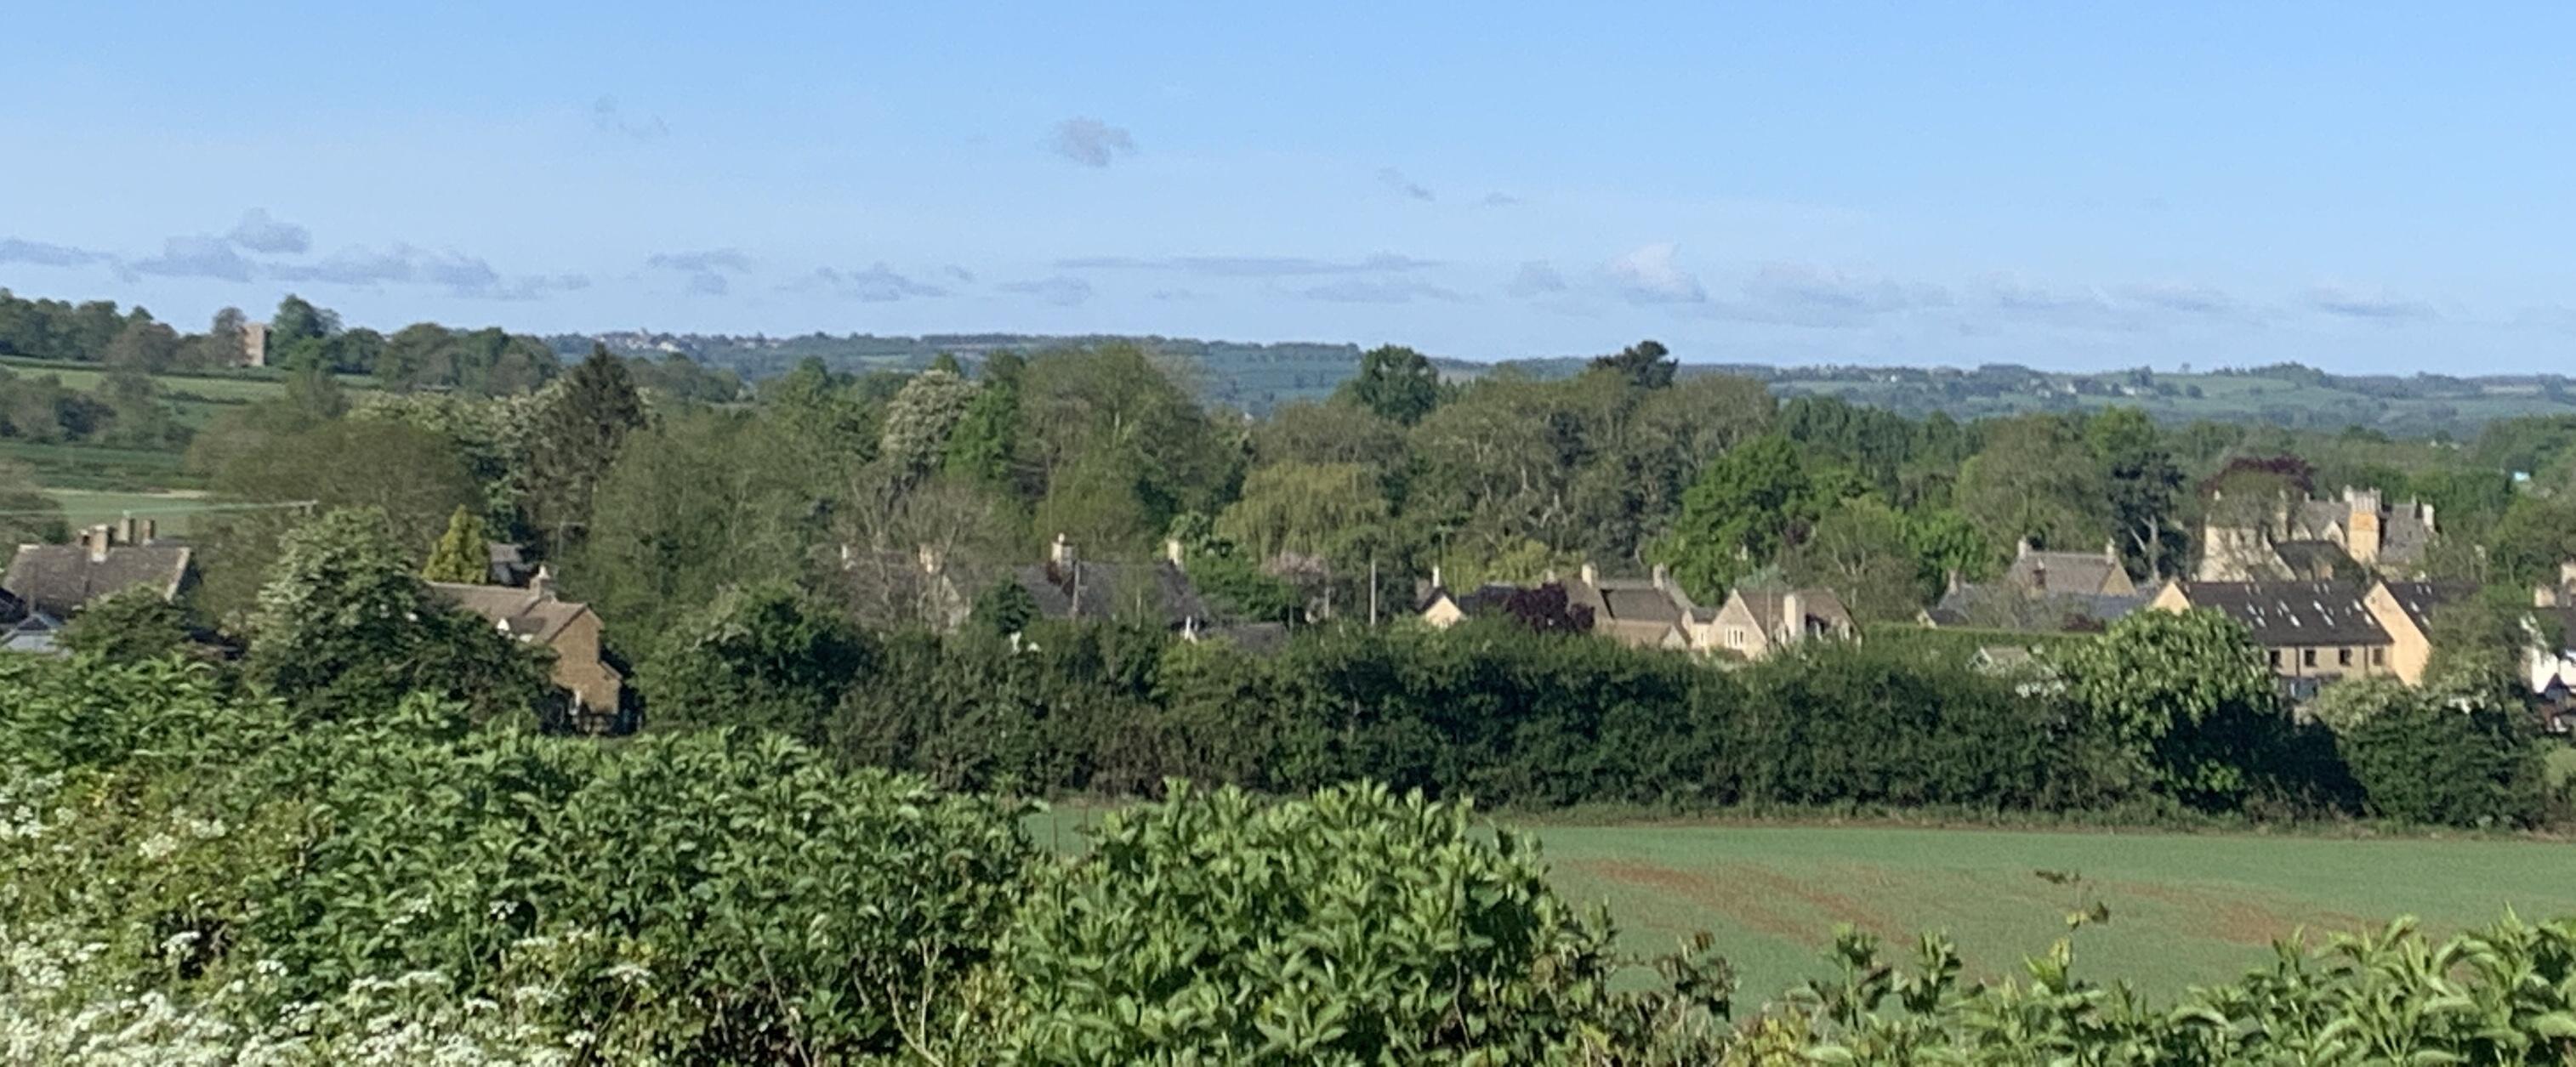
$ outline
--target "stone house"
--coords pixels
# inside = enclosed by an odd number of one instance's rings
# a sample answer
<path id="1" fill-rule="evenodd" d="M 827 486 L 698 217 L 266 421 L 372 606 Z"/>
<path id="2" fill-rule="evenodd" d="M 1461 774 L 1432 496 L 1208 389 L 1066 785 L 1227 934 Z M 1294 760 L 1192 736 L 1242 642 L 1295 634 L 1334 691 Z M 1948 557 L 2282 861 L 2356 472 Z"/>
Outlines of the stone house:
<path id="1" fill-rule="evenodd" d="M 2366 586 L 2316 581 L 2210 582 L 2176 580 L 2166 585 L 2150 606 L 2163 611 L 2216 610 L 2245 625 L 2287 695 L 2305 701 L 2329 682 L 2348 677 L 2391 676 L 2410 686 L 2420 684 L 2430 656 L 2429 617 L 2436 608 L 2468 593 L 2466 589 L 2437 583 L 2376 581 Z"/>
<path id="2" fill-rule="evenodd" d="M 5 573 L 0 575 L 0 589 L 18 600 L 25 611 L 59 620 L 68 619 L 93 600 L 131 589 L 148 588 L 166 600 L 177 600 L 196 580 L 192 548 L 158 541 L 151 521 L 127 519 L 117 525 L 95 525 L 83 531 L 77 544 L 30 544 L 18 546 Z"/>
<path id="3" fill-rule="evenodd" d="M 2026 538 L 2017 544 L 2015 558 L 2002 577 L 2003 584 L 2028 595 L 2068 594 L 2084 596 L 2131 596 L 2138 590 L 2118 556 L 2115 545 L 2107 542 L 2099 553 L 2035 550 Z"/>
<path id="4" fill-rule="evenodd" d="M 624 675 L 607 657 L 601 639 L 601 619 L 587 604 L 560 600 L 555 595 L 551 573 L 541 567 L 526 588 L 433 582 L 427 584 L 434 593 L 459 608 L 490 620 L 500 632 L 523 642 L 543 644 L 555 653 L 551 681 L 571 697 L 576 720 L 601 728 L 618 721 L 624 694 Z"/>
<path id="5" fill-rule="evenodd" d="M 2276 500 L 2263 517 L 2255 521 L 2213 519 L 2204 524 L 2201 539 L 2202 556 L 2193 576 L 2196 580 L 2221 582 L 2318 581 L 2379 576 L 2404 579 L 2420 576 L 2428 549 L 2437 533 L 2433 506 L 2411 501 L 2391 506 L 2378 490 L 2346 487 L 2338 499 Z"/>
<path id="6" fill-rule="evenodd" d="M 2140 592 L 2120 561 L 2115 546 L 2107 542 L 2100 553 L 2035 551 L 2026 539 L 2017 546 L 2015 559 L 1998 582 L 1963 583 L 1953 579 L 1941 599 L 1919 616 L 1924 625 L 2045 632 L 2098 629 L 2146 604 L 2151 595 Z"/>
<path id="7" fill-rule="evenodd" d="M 1693 647 L 1756 661 L 1802 642 L 1821 639 L 1853 640 L 1858 631 L 1842 603 L 1830 589 L 1752 590 L 1738 587 L 1694 634 Z"/>
<path id="8" fill-rule="evenodd" d="M 1016 568 L 1011 578 L 1030 593 L 1042 618 L 1061 620 L 1093 620 L 1130 619 L 1148 621 L 1193 639 L 1219 622 L 1172 553 L 1148 562 L 1082 560 L 1071 540 L 1060 533 L 1051 544 L 1045 563 Z"/>
<path id="9" fill-rule="evenodd" d="M 1581 565 L 1576 580 L 1565 585 L 1569 607 L 1587 608 L 1593 613 L 1593 632 L 1632 647 L 1674 649 L 1698 648 L 1692 637 L 1696 616 L 1703 614 L 1662 565 L 1655 566 L 1649 577 L 1641 579 L 1604 578 L 1591 562 Z"/>

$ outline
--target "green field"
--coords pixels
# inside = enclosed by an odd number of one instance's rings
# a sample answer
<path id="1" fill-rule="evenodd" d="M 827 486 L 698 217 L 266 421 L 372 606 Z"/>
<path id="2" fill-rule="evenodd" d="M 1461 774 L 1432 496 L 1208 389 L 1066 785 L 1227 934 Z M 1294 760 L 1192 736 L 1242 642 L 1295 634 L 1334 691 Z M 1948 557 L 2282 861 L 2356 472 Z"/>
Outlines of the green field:
<path id="1" fill-rule="evenodd" d="M 1917 933 L 1944 930 L 1959 943 L 1972 974 L 2020 976 L 2017 963 L 2063 934 L 2063 914 L 2099 899 L 2113 919 L 2077 935 L 2078 970 L 2095 978 L 2125 978 L 2159 995 L 2232 976 L 2267 960 L 2269 942 L 2299 930 L 2358 930 L 2406 914 L 2444 931 L 2493 920 L 2509 907 L 2531 917 L 2576 914 L 2576 845 L 2525 840 L 2351 839 L 2225 835 L 1697 824 L 1535 827 L 1560 890 L 1577 901 L 1607 903 L 1629 949 L 1654 954 L 1695 929 L 1711 930 L 1741 974 L 1746 1003 L 1764 1001 L 1802 978 L 1825 973 L 1819 962 L 1839 923 L 1878 933 L 1898 955 L 1909 955 Z M 1031 823 L 1040 843 L 1066 848 L 1100 810 L 1054 812 Z M 2083 889 L 2049 884 L 2035 872 L 2079 872 Z"/>
<path id="2" fill-rule="evenodd" d="M 188 491 L 162 493 L 105 491 L 77 489 L 47 489 L 44 493 L 54 499 L 63 510 L 66 525 L 76 530 L 93 524 L 112 523 L 128 514 L 154 520 L 162 536 L 185 536 L 192 531 L 192 514 L 207 506 L 202 494 Z"/>

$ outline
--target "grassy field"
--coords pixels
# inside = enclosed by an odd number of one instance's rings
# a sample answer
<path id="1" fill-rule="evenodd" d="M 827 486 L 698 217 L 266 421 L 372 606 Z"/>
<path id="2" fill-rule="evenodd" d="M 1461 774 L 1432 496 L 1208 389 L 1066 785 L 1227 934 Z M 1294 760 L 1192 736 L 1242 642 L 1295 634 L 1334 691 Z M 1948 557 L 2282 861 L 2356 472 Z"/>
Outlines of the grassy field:
<path id="1" fill-rule="evenodd" d="M 2508 840 L 2367 839 L 1865 827 L 1695 825 L 1536 826 L 1559 889 L 1577 901 L 1607 903 L 1631 951 L 1662 952 L 1693 930 L 1710 929 L 1742 975 L 1745 1001 L 1757 1004 L 1805 977 L 1824 975 L 1821 957 L 1839 923 L 1878 933 L 1898 954 L 1909 954 L 1916 933 L 1943 930 L 1959 943 L 1973 975 L 2019 975 L 2018 962 L 2061 936 L 2063 914 L 2098 900 L 2109 906 L 2113 921 L 2077 935 L 2079 972 L 2099 978 L 2124 978 L 2161 995 L 2263 964 L 2270 941 L 2296 930 L 2358 930 L 2410 913 L 2442 931 L 2493 920 L 2509 907 L 2531 917 L 2576 914 L 2576 844 Z M 1040 842 L 1064 847 L 1103 812 L 1087 809 L 1053 812 L 1032 824 Z M 2034 871 L 2079 872 L 2083 888 L 2051 885 Z"/>
<path id="2" fill-rule="evenodd" d="M 154 519 L 160 534 L 166 536 L 187 536 L 192 530 L 191 513 L 204 506 L 203 494 L 191 491 L 165 492 L 129 492 L 71 489 L 46 489 L 46 493 L 63 509 L 66 524 L 75 530 L 98 523 L 111 523 L 130 513 L 136 517 Z"/>

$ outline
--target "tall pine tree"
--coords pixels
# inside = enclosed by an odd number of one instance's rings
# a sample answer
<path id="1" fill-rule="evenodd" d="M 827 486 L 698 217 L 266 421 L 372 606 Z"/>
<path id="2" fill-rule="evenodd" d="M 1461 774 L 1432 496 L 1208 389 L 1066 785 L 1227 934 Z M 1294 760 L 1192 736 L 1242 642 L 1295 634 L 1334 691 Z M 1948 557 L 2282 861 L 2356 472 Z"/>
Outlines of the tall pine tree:
<path id="1" fill-rule="evenodd" d="M 561 393 L 539 414 L 530 442 L 528 503 L 535 526 L 546 537 L 550 554 L 557 555 L 582 537 L 590 520 L 594 491 L 617 457 L 628 434 L 645 424 L 644 407 L 624 361 L 596 343 L 592 354 L 571 372 Z"/>
<path id="2" fill-rule="evenodd" d="M 489 552 L 485 527 L 482 519 L 461 505 L 453 512 L 446 532 L 434 547 L 424 567 L 423 576 L 428 581 L 467 584 L 483 584 L 489 580 Z"/>

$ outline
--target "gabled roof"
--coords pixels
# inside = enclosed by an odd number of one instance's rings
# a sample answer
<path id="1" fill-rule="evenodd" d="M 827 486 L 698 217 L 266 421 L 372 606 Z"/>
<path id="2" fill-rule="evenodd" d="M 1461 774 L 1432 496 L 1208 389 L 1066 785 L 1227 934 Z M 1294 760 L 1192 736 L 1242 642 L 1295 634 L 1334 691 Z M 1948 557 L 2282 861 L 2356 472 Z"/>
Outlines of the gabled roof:
<path id="1" fill-rule="evenodd" d="M 2443 606 L 2470 598 L 2476 594 L 2476 588 L 2468 584 L 2424 581 L 2383 582 L 2400 608 L 2419 631 L 2429 632 L 2431 615 Z"/>
<path id="2" fill-rule="evenodd" d="M 20 545 L 0 583 L 1 587 L 39 611 L 60 617 L 72 615 L 92 600 L 136 587 L 149 588 L 166 598 L 175 597 L 187 582 L 192 550 L 183 546 L 157 544 L 114 546 L 94 559 L 87 546 L 73 545 Z"/>
<path id="3" fill-rule="evenodd" d="M 1018 567 L 1013 576 L 1032 595 L 1042 617 L 1053 619 L 1074 618 L 1108 620 L 1140 609 L 1170 627 L 1210 623 L 1214 617 L 1185 574 L 1170 562 L 1159 560 L 1148 563 L 1082 562 L 1067 565 L 1043 564 Z"/>
<path id="4" fill-rule="evenodd" d="M 1801 602 L 1802 625 L 1810 628 L 1819 627 L 1830 630 L 1849 629 L 1853 622 L 1837 596 L 1830 589 L 1818 588 L 1796 590 Z M 1783 616 L 1789 590 L 1737 588 L 1733 595 L 1744 603 L 1747 610 L 1765 633 L 1778 633 L 1788 621 Z"/>
<path id="5" fill-rule="evenodd" d="M 2046 631 L 2066 630 L 2070 619 L 2107 625 L 2147 605 L 2152 599 L 2151 594 L 2031 593 L 1995 584 L 1969 583 L 1950 589 L 1924 615 L 1936 626 L 1969 626 Z"/>
<path id="6" fill-rule="evenodd" d="M 430 582 L 429 588 L 460 608 L 494 622 L 512 636 L 550 643 L 574 621 L 589 610 L 586 604 L 557 600 L 544 590 L 501 586 Z"/>
<path id="7" fill-rule="evenodd" d="M 2191 607 L 2218 610 L 2248 627 L 2256 644 L 2268 647 L 2335 645 L 2386 645 L 2392 638 L 2362 602 L 2368 589 L 2337 582 L 2185 582 L 2176 583 Z"/>
<path id="8" fill-rule="evenodd" d="M 2004 576 L 2005 583 L 2027 590 L 2084 594 L 2098 593 L 2111 583 L 2111 573 L 2121 565 L 2100 551 L 2091 553 L 2031 550 L 2018 554 Z"/>

